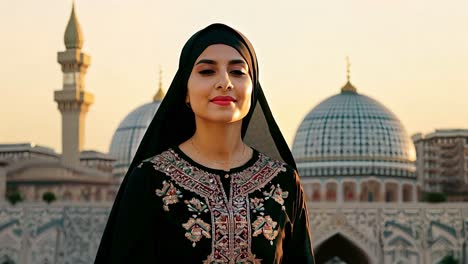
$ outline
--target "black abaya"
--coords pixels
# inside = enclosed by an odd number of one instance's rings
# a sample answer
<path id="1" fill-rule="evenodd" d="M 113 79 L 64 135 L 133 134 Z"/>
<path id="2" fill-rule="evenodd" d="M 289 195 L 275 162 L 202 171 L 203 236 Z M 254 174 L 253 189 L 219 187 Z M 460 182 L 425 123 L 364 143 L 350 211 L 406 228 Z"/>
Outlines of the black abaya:
<path id="1" fill-rule="evenodd" d="M 306 206 L 293 157 L 272 115 L 258 79 L 257 59 L 251 43 L 239 32 L 225 25 L 213 24 L 193 35 L 183 48 L 179 63 L 179 68 L 167 93 L 145 134 L 118 192 L 99 247 L 95 263 L 203 263 L 281 263 L 313 263 Z M 224 44 L 235 48 L 247 62 L 253 85 L 250 113 L 242 120 L 242 140 L 257 151 L 245 165 L 226 172 L 203 167 L 190 159 L 177 146 L 191 137 L 195 131 L 194 113 L 185 105 L 187 84 L 194 62 L 207 46 L 214 44 Z"/>

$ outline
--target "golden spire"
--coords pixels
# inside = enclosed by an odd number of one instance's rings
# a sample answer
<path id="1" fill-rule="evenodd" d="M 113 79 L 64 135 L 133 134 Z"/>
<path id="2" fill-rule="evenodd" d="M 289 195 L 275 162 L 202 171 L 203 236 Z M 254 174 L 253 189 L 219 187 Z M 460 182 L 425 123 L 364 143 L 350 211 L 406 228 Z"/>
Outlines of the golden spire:
<path id="1" fill-rule="evenodd" d="M 65 45 L 67 49 L 81 49 L 83 44 L 83 36 L 80 25 L 76 16 L 75 11 L 75 1 L 73 1 L 72 4 L 72 12 L 65 31 L 64 38 Z"/>
<path id="2" fill-rule="evenodd" d="M 154 101 L 162 101 L 165 95 L 165 94 L 162 88 L 162 69 L 160 65 L 159 74 L 159 87 L 157 93 L 154 95 L 153 100 Z"/>
<path id="3" fill-rule="evenodd" d="M 350 79 L 350 68 L 351 64 L 348 56 L 346 56 L 347 70 L 347 81 L 345 85 L 341 88 L 341 92 L 350 92 L 357 93 L 357 89 L 351 84 Z"/>
<path id="4" fill-rule="evenodd" d="M 349 56 L 346 56 L 347 70 L 347 82 L 350 82 L 350 68 L 351 64 L 350 63 Z"/>

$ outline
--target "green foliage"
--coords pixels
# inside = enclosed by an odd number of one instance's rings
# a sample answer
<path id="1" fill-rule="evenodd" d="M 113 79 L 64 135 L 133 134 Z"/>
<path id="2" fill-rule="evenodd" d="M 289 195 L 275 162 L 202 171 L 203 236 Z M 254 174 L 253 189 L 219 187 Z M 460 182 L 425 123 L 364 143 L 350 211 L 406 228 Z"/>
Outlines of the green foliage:
<path id="1" fill-rule="evenodd" d="M 19 202 L 23 201 L 23 198 L 20 192 L 18 191 L 13 191 L 7 194 L 7 200 L 13 205 L 14 205 Z"/>
<path id="2" fill-rule="evenodd" d="M 1 263 L 2 264 L 15 264 L 14 261 L 13 261 L 7 257 L 8 258 Z"/>
<path id="3" fill-rule="evenodd" d="M 435 203 L 446 202 L 447 200 L 447 195 L 443 193 L 435 192 L 428 192 L 424 194 L 424 201 L 431 203 Z"/>
<path id="4" fill-rule="evenodd" d="M 54 193 L 52 192 L 45 192 L 42 196 L 42 198 L 45 202 L 49 204 L 57 199 L 56 198 L 56 197 Z"/>
<path id="5" fill-rule="evenodd" d="M 452 255 L 448 255 L 446 256 L 439 262 L 437 263 L 440 264 L 457 264 L 459 263 L 458 259 L 457 259 Z"/>

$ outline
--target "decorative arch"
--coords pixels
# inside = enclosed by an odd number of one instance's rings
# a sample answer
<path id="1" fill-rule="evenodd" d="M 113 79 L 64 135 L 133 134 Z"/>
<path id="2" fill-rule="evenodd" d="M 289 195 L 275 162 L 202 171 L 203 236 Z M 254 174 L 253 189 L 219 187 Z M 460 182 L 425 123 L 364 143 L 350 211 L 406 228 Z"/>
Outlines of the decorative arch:
<path id="1" fill-rule="evenodd" d="M 44 224 L 37 229 L 37 237 L 35 237 L 31 248 L 34 260 L 38 263 L 45 264 L 59 262 L 55 259 L 56 251 L 58 250 L 57 245 L 59 235 L 60 231 L 63 227 L 63 223 L 61 219 L 55 219 Z"/>
<path id="2" fill-rule="evenodd" d="M 385 246 L 385 263 L 402 263 L 406 264 L 415 263 L 420 263 L 420 254 L 411 236 L 409 236 L 403 232 L 399 232 L 390 239 L 389 239 Z"/>
<path id="3" fill-rule="evenodd" d="M 402 185 L 402 201 L 405 202 L 413 202 L 413 192 L 415 191 L 412 184 L 406 183 Z"/>
<path id="4" fill-rule="evenodd" d="M 450 239 L 444 236 L 440 236 L 435 239 L 434 243 L 430 246 L 430 252 L 432 263 L 435 264 L 439 263 L 442 259 L 448 255 L 455 255 L 455 247 L 453 242 L 450 241 L 453 239 Z"/>
<path id="5" fill-rule="evenodd" d="M 319 202 L 321 199 L 321 184 L 318 182 L 314 182 L 309 184 L 311 186 L 310 189 L 310 200 L 312 201 Z"/>
<path id="6" fill-rule="evenodd" d="M 377 202 L 381 201 L 381 182 L 374 178 L 370 178 L 370 179 L 362 181 L 361 184 L 361 190 L 360 201 L 365 202 Z"/>
<path id="7" fill-rule="evenodd" d="M 393 182 L 385 182 L 385 198 L 384 196 L 385 202 L 398 202 L 398 198 L 400 194 L 399 191 L 399 183 L 398 183 L 391 181 Z"/>
<path id="8" fill-rule="evenodd" d="M 113 199 L 113 197 L 116 197 L 117 193 L 117 191 L 115 190 L 109 189 L 107 192 L 106 197 L 106 201 L 109 201 Z"/>
<path id="9" fill-rule="evenodd" d="M 342 184 L 342 188 L 343 198 L 344 202 L 355 202 L 358 198 L 357 187 L 357 183 L 353 181 L 344 181 Z"/>
<path id="10" fill-rule="evenodd" d="M 100 187 L 98 187 L 94 192 L 93 197 L 94 201 L 102 201 L 102 191 Z"/>
<path id="11" fill-rule="evenodd" d="M 66 190 L 63 194 L 62 199 L 65 201 L 72 201 L 73 199 L 73 195 L 71 191 L 70 190 Z"/>
<path id="12" fill-rule="evenodd" d="M 336 182 L 329 182 L 325 183 L 325 201 L 330 202 L 335 202 L 337 201 L 338 183 Z"/>
<path id="13" fill-rule="evenodd" d="M 347 263 L 357 263 L 368 264 L 375 263 L 375 259 L 370 256 L 372 256 L 369 251 L 359 246 L 360 244 L 353 239 L 340 230 L 332 233 L 328 236 L 320 241 L 314 248 L 315 256 L 315 260 L 317 264 L 324 263 L 336 257 Z M 345 250 L 337 250 L 337 248 L 347 249 Z"/>

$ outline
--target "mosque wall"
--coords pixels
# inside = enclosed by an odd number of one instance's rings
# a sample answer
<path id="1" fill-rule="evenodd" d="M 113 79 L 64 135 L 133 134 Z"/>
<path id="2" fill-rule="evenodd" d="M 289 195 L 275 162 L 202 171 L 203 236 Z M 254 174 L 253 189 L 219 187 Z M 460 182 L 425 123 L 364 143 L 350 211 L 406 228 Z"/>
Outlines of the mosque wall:
<path id="1" fill-rule="evenodd" d="M 309 203 L 308 207 L 314 247 L 318 256 L 330 239 L 342 238 L 371 263 L 422 263 L 436 263 L 446 255 L 452 254 L 467 264 L 468 240 L 468 204 L 462 203 L 429 204 L 417 203 L 406 204 L 384 203 L 353 203 L 338 205 L 334 203 Z M 42 203 L 24 203 L 14 206 L 4 203 L 0 205 L 0 263 L 32 264 L 59 263 L 92 263 L 98 247 L 110 210 L 111 203 L 88 204 L 84 203 L 57 203 L 48 206 Z M 339 251 L 343 254 L 350 253 L 348 249 Z"/>
<path id="2" fill-rule="evenodd" d="M 301 181 L 303 185 L 307 200 L 314 202 L 336 202 L 340 203 L 359 202 L 378 202 L 401 203 L 409 203 L 419 201 L 418 190 L 418 183 L 413 179 L 390 177 L 364 177 L 336 177 L 332 178 L 328 177 L 302 177 Z"/>
<path id="3" fill-rule="evenodd" d="M 314 247 L 319 250 L 316 254 L 320 253 L 320 246 L 332 237 L 338 235 L 343 237 L 355 244 L 367 257 L 371 263 L 437 263 L 445 256 L 452 255 L 462 263 L 468 263 L 467 255 L 468 249 L 468 203 L 448 203 L 436 204 L 414 203 L 409 204 L 375 203 L 344 204 L 340 205 L 323 203 L 309 203 L 309 211 Z"/>
<path id="4" fill-rule="evenodd" d="M 0 203 L 4 198 L 2 197 L 5 197 L 6 193 L 6 170 L 2 167 L 0 165 Z"/>

